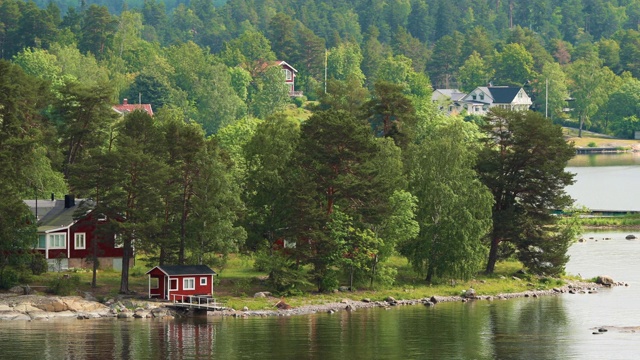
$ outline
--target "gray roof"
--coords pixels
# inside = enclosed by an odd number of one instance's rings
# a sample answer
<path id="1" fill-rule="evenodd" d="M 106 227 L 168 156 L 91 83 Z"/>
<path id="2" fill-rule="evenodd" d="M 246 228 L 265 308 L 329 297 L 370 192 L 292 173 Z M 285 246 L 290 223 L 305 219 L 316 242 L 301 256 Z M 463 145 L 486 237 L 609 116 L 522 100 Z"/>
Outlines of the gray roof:
<path id="1" fill-rule="evenodd" d="M 521 87 L 496 86 L 495 86 L 491 87 L 487 87 L 491 94 L 494 100 L 493 103 L 508 104 L 512 103 L 521 89 Z"/>
<path id="2" fill-rule="evenodd" d="M 463 98 L 466 94 L 457 89 L 436 89 L 435 91 L 439 92 L 445 96 L 449 97 L 453 101 L 457 101 Z M 432 95 L 432 100 L 434 97 L 434 95 Z"/>
<path id="3" fill-rule="evenodd" d="M 159 269 L 165 273 L 170 276 L 177 275 L 197 275 L 208 274 L 214 275 L 216 274 L 212 269 L 205 265 L 165 265 L 161 266 L 155 266 Z M 153 270 L 152 268 L 147 274 Z"/>
<path id="4" fill-rule="evenodd" d="M 47 231 L 55 229 L 64 228 L 70 226 L 75 222 L 74 217 L 75 212 L 79 209 L 79 204 L 85 200 L 80 199 L 76 199 L 74 206 L 65 209 L 65 200 L 38 200 L 37 202 L 38 231 Z M 36 200 L 24 200 L 24 202 L 30 209 L 33 214 L 36 215 Z"/>

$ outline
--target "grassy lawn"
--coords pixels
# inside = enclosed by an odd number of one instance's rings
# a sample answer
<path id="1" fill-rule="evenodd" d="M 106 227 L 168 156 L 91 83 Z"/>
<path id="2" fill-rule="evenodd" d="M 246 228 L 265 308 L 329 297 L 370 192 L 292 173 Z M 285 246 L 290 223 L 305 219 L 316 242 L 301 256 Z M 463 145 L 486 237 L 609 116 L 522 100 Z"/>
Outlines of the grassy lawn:
<path id="1" fill-rule="evenodd" d="M 473 287 L 479 295 L 495 295 L 500 293 L 519 292 L 528 290 L 553 288 L 562 284 L 562 280 L 518 275 L 522 280 L 511 278 L 521 268 L 521 264 L 515 261 L 501 262 L 497 264 L 495 274 L 488 276 L 480 273 L 475 279 L 467 281 L 448 281 L 443 284 L 429 285 L 424 282 L 422 276 L 414 272 L 406 260 L 398 255 L 388 260 L 386 265 L 394 267 L 398 270 L 397 282 L 393 287 L 371 289 L 364 287 L 352 292 L 321 294 L 316 293 L 313 288 L 305 289 L 304 295 L 286 298 L 286 302 L 293 306 L 320 304 L 330 302 L 338 302 L 344 299 L 360 300 L 367 297 L 373 301 L 382 300 L 390 296 L 399 299 L 417 299 L 434 296 L 460 295 L 464 290 Z M 253 260 L 248 256 L 232 254 L 224 269 L 215 269 L 219 274 L 214 285 L 214 296 L 225 304 L 238 310 L 246 306 L 251 310 L 273 309 L 276 300 L 272 298 L 253 298 L 253 293 L 270 290 L 265 283 L 267 274 L 253 270 Z M 92 273 L 88 270 L 77 270 L 60 273 L 50 272 L 33 278 L 30 285 L 45 286 L 52 280 L 67 274 L 79 278 L 79 291 L 90 292 L 100 300 L 116 297 L 120 286 L 120 273 L 113 271 L 99 271 L 97 277 L 97 289 L 90 288 Z M 129 288 L 141 298 L 145 298 L 148 290 L 148 279 L 145 274 L 150 268 L 138 265 L 130 271 Z"/>
<path id="2" fill-rule="evenodd" d="M 640 146 L 640 140 L 624 139 L 617 139 L 606 135 L 585 131 L 583 131 L 582 137 L 578 137 L 578 130 L 574 128 L 563 127 L 563 132 L 567 141 L 574 142 L 576 147 L 606 147 L 631 148 L 635 146 Z"/>

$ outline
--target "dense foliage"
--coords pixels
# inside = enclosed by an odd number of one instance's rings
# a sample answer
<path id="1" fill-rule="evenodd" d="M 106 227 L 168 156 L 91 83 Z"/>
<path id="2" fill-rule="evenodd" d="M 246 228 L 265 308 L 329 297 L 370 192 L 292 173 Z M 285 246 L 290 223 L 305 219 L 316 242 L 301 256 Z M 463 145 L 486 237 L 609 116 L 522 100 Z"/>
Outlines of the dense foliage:
<path id="1" fill-rule="evenodd" d="M 549 175 L 557 176 L 570 151 L 559 145 L 563 138 L 550 121 L 631 138 L 640 125 L 637 96 L 640 67 L 640 0 L 538 0 L 525 2 L 476 0 L 323 0 L 221 0 L 167 1 L 93 2 L 0 0 L 0 148 L 3 233 L 0 237 L 0 257 L 13 246 L 29 248 L 29 236 L 18 242 L 33 227 L 19 199 L 71 191 L 79 197 L 91 198 L 95 207 L 109 218 L 128 255 L 134 247 L 160 263 L 217 263 L 232 251 L 258 251 L 272 258 L 265 262 L 282 292 L 305 282 L 306 269 L 319 290 L 330 290 L 347 275 L 351 283 L 390 283 L 390 270 L 381 268 L 380 262 L 399 250 L 427 280 L 472 276 L 491 247 L 490 264 L 499 253 L 484 235 L 501 230 L 499 207 L 513 208 L 499 202 L 490 179 L 508 181 L 488 163 L 497 144 L 488 142 L 477 165 L 480 132 L 474 123 L 493 123 L 496 115 L 470 123 L 438 113 L 430 99 L 433 88 L 457 88 L 467 91 L 486 84 L 523 86 L 533 99 L 535 112 L 548 114 L 550 122 L 532 113 L 499 115 L 514 131 L 540 131 L 540 135 L 511 148 L 517 158 L 534 147 L 559 152 Z M 567 236 L 542 216 L 547 209 L 569 204 L 559 197 L 518 210 L 520 234 L 506 238 L 526 265 L 538 272 L 561 272 Z M 280 69 L 265 64 L 282 59 L 297 69 L 294 86 L 306 96 L 291 101 Z M 155 117 L 135 112 L 121 119 L 109 107 L 124 100 L 152 104 Z M 534 190 L 557 195 L 570 180 L 560 177 Z M 308 100 L 306 107 L 315 113 L 307 120 L 283 114 Z M 493 217 L 489 216 L 491 191 L 494 195 Z M 125 270 L 120 291 L 128 291 Z M 0 258 L 0 275 L 8 260 Z"/>

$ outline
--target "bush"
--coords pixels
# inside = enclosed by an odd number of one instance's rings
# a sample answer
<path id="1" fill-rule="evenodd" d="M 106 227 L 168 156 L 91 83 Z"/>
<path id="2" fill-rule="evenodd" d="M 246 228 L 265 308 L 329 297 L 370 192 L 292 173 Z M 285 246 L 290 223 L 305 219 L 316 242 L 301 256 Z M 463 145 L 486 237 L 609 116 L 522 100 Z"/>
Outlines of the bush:
<path id="1" fill-rule="evenodd" d="M 339 287 L 339 282 L 338 277 L 336 271 L 328 270 L 320 277 L 319 286 L 319 290 L 325 292 L 330 292 Z"/>
<path id="2" fill-rule="evenodd" d="M 67 296 L 71 295 L 75 293 L 80 283 L 80 277 L 76 275 L 71 276 L 67 275 L 63 275 L 63 276 L 56 278 L 51 279 L 47 284 L 48 288 L 48 292 L 56 295 L 63 296 Z"/>
<path id="3" fill-rule="evenodd" d="M 587 146 L 588 147 L 592 148 L 597 147 L 597 144 L 594 142 L 589 142 Z"/>
<path id="4" fill-rule="evenodd" d="M 14 269 L 10 268 L 5 268 L 0 274 L 0 289 L 3 289 L 7 290 L 15 286 L 19 283 L 19 274 Z"/>
<path id="5" fill-rule="evenodd" d="M 305 96 L 301 96 L 299 97 L 294 97 L 292 100 L 295 105 L 299 108 L 300 108 L 306 103 L 307 99 Z"/>
<path id="6" fill-rule="evenodd" d="M 254 269 L 267 272 L 269 275 L 267 282 L 274 291 L 280 295 L 286 296 L 297 295 L 301 293 L 300 288 L 306 286 L 310 285 L 307 279 L 307 275 L 303 268 L 299 267 L 296 263 L 286 255 L 279 252 L 272 253 L 268 250 L 261 250 L 256 253 L 256 258 L 254 264 Z"/>
<path id="7" fill-rule="evenodd" d="M 376 274 L 374 281 L 383 287 L 390 287 L 394 285 L 398 272 L 396 268 L 382 265 L 379 265 Z"/>
<path id="8" fill-rule="evenodd" d="M 48 264 L 43 254 L 39 253 L 37 253 L 32 256 L 30 264 L 30 269 L 33 275 L 40 275 L 48 271 Z"/>

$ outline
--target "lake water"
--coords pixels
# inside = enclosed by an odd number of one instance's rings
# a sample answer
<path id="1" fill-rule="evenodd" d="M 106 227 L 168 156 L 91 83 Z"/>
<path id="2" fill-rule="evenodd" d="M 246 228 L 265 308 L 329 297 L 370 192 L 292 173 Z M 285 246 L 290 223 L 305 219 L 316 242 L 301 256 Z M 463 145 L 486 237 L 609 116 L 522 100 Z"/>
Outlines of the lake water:
<path id="1" fill-rule="evenodd" d="M 594 329 L 602 326 L 640 327 L 640 312 L 637 304 L 640 297 L 640 240 L 626 240 L 624 236 L 634 232 L 596 232 L 583 234 L 587 242 L 574 244 L 569 251 L 571 257 L 566 272 L 589 278 L 605 274 L 612 276 L 615 280 L 628 282 L 630 286 L 602 290 L 597 294 L 564 294 L 559 296 L 459 303 L 441 303 L 434 307 L 413 306 L 388 309 L 373 309 L 304 316 L 236 319 L 214 317 L 173 321 L 153 320 L 67 320 L 23 322 L 17 321 L 0 322 L 0 359 L 323 359 L 635 359 L 640 357 L 640 332 L 613 330 L 600 335 L 592 335 Z M 629 177 L 623 187 L 630 191 L 634 181 Z M 601 186 L 589 194 L 611 190 L 609 186 Z M 592 168 L 572 165 L 578 173 Z"/>
<path id="2" fill-rule="evenodd" d="M 570 161 L 567 171 L 574 173 L 575 184 L 566 188 L 567 192 L 576 200 L 576 204 L 594 210 L 640 211 L 640 186 L 636 186 L 640 178 L 640 153 L 626 153 L 618 154 L 579 155 Z"/>

